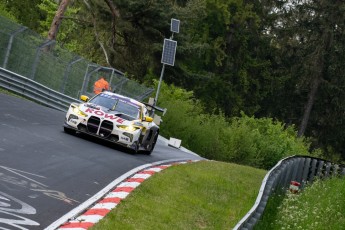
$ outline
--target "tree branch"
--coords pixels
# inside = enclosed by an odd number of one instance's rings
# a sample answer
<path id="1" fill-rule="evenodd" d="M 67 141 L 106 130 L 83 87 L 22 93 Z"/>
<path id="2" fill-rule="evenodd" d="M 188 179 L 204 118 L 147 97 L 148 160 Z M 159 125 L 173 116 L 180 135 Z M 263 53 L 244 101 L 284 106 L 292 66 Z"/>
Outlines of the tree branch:
<path id="1" fill-rule="evenodd" d="M 94 32 L 96 39 L 102 50 L 104 54 L 106 61 L 109 66 L 111 66 L 108 55 L 103 43 L 101 42 L 97 29 L 97 25 L 96 18 L 91 6 L 90 5 L 88 1 L 89 0 L 84 0 L 84 2 L 86 6 L 89 10 L 91 12 L 93 25 L 94 27 Z"/>

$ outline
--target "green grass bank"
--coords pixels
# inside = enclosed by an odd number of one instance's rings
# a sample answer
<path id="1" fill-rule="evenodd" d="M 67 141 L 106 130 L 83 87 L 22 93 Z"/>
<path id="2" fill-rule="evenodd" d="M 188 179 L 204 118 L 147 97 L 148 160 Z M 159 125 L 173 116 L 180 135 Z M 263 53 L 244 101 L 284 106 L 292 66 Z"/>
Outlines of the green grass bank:
<path id="1" fill-rule="evenodd" d="M 245 215 L 255 202 L 262 180 L 266 173 L 266 171 L 250 167 L 228 163 L 212 161 L 203 161 L 199 162 L 173 166 L 166 169 L 159 173 L 154 175 L 143 183 L 137 188 L 102 220 L 93 227 L 92 230 L 136 229 L 230 229 L 234 227 L 241 218 Z"/>

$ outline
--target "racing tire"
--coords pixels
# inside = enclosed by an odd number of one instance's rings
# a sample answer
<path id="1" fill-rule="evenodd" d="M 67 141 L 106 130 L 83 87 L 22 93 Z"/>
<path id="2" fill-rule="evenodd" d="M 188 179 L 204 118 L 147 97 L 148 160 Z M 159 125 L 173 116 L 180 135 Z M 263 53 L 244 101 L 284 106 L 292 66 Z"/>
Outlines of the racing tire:
<path id="1" fill-rule="evenodd" d="M 73 135 L 76 134 L 76 131 L 70 128 L 64 126 L 64 131 L 65 133 Z"/>
<path id="2" fill-rule="evenodd" d="M 130 151 L 128 151 L 132 154 L 137 154 L 139 150 L 139 146 L 138 142 L 134 142 L 133 146 L 134 144 L 134 148 L 130 149 Z"/>
<path id="3" fill-rule="evenodd" d="M 150 145 L 149 149 L 145 151 L 142 152 L 146 155 L 151 155 L 151 154 L 153 151 L 155 147 L 158 137 L 158 132 L 156 132 L 152 142 Z"/>

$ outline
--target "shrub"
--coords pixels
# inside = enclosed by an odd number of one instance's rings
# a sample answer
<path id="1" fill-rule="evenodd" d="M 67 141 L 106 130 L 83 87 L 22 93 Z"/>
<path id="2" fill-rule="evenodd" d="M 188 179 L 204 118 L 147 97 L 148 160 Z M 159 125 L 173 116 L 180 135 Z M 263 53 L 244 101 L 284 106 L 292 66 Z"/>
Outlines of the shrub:
<path id="1" fill-rule="evenodd" d="M 280 159 L 293 155 L 309 155 L 308 149 L 309 145 L 304 138 L 297 138 L 297 134 L 293 126 L 286 127 L 283 123 L 274 120 L 270 118 L 261 118 L 259 119 L 242 114 L 242 117 L 237 118 L 233 118 L 229 128 L 227 130 L 228 134 L 223 136 L 225 137 L 224 142 L 227 142 L 228 150 L 229 154 L 226 154 L 225 160 L 257 167 L 261 168 L 268 169 L 275 165 Z"/>
<path id="2" fill-rule="evenodd" d="M 277 163 L 282 158 L 292 155 L 309 155 L 308 149 L 309 145 L 305 139 L 296 137 L 296 132 L 293 126 L 286 127 L 283 123 L 274 120 L 270 118 L 259 118 L 249 117 L 244 114 L 240 117 L 236 117 L 228 121 L 223 114 L 214 114 L 214 108 L 203 108 L 198 100 L 193 98 L 193 92 L 189 92 L 180 88 L 162 83 L 160 96 L 158 100 L 159 105 L 168 109 L 161 126 L 161 135 L 168 137 L 174 137 L 182 140 L 183 146 L 191 150 L 208 159 L 236 163 L 265 169 L 269 169 Z"/>

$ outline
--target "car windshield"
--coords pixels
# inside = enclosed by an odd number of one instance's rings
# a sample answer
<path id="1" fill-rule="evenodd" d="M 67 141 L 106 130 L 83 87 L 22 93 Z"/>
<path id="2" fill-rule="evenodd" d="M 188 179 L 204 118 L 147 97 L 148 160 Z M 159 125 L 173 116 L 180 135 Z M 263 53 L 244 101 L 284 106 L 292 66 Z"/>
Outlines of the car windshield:
<path id="1" fill-rule="evenodd" d="M 116 111 L 130 116 L 136 119 L 139 119 L 140 117 L 140 112 L 139 108 L 129 103 L 127 103 L 123 101 L 119 100 L 115 108 L 113 109 Z"/>
<path id="2" fill-rule="evenodd" d="M 99 94 L 99 95 L 93 98 L 90 102 L 91 103 L 102 106 L 117 113 L 119 113 L 127 115 L 135 119 L 140 119 L 140 109 L 141 108 L 136 105 L 121 99 L 117 97 L 104 94 Z"/>
<path id="3" fill-rule="evenodd" d="M 116 103 L 117 103 L 117 99 L 114 99 L 110 97 L 106 97 L 102 96 L 102 94 L 101 94 L 99 95 L 98 95 L 91 100 L 90 99 L 90 103 L 91 103 L 102 106 L 110 110 L 112 110 Z"/>

